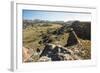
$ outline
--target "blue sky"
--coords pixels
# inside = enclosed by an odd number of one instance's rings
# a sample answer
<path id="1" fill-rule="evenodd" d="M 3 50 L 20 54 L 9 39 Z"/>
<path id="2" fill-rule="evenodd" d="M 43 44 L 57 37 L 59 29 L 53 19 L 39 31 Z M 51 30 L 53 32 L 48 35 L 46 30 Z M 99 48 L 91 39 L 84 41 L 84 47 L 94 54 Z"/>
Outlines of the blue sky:
<path id="1" fill-rule="evenodd" d="M 43 11 L 29 10 L 23 10 L 23 19 L 27 20 L 31 20 L 38 19 L 43 20 L 56 21 L 63 21 L 74 20 L 87 21 L 91 21 L 91 14 L 87 13 L 77 13 L 65 12 L 61 12 L 47 11 Z"/>

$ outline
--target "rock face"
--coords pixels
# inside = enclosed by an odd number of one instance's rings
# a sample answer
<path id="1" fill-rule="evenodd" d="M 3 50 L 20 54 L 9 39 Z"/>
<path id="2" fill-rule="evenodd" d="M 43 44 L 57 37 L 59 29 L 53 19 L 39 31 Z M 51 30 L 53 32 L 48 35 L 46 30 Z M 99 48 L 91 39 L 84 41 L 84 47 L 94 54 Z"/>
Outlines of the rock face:
<path id="1" fill-rule="evenodd" d="M 60 45 L 50 44 L 51 43 L 47 44 L 46 44 L 43 50 L 39 51 L 41 50 L 35 51 L 32 52 L 32 49 L 30 49 L 23 47 L 23 62 L 40 62 L 55 61 L 60 61 L 75 60 L 83 60 L 84 58 L 85 53 L 86 55 L 87 50 L 78 44 L 78 45 L 68 48 L 64 47 Z"/>
<path id="2" fill-rule="evenodd" d="M 75 45 L 78 43 L 76 37 L 75 39 L 75 35 L 73 35 L 72 31 L 70 29 L 72 28 L 75 33 L 76 34 L 78 38 L 80 38 L 84 40 L 91 40 L 91 22 L 87 22 L 73 21 L 70 21 L 66 22 L 66 24 L 58 30 L 59 34 L 68 33 L 70 33 L 69 36 L 67 43 L 65 46 L 66 47 L 70 46 Z"/>
<path id="3" fill-rule="evenodd" d="M 40 57 L 39 61 L 44 61 L 42 62 L 47 61 L 58 61 L 71 60 L 75 60 L 82 59 L 80 57 L 71 50 L 67 48 L 63 47 L 59 45 L 49 44 L 47 44 L 41 54 Z"/>
<path id="4" fill-rule="evenodd" d="M 69 34 L 69 39 L 68 37 L 67 44 L 64 46 L 66 47 L 70 46 L 75 45 L 79 42 L 78 41 L 75 36 L 71 31 Z"/>
<path id="5" fill-rule="evenodd" d="M 91 22 L 84 22 L 74 21 L 71 26 L 74 30 L 78 37 L 86 40 L 87 38 L 87 40 L 91 40 Z"/>
<path id="6" fill-rule="evenodd" d="M 23 47 L 23 62 L 40 62 L 55 61 L 62 61 L 66 60 L 64 61 L 71 60 L 81 60 L 84 58 L 81 57 L 82 53 L 83 55 L 85 51 L 84 50 L 83 48 L 82 50 L 77 46 L 75 47 L 74 45 L 74 48 L 69 49 L 60 45 L 50 44 L 46 44 L 43 50 L 41 51 L 39 50 L 38 52 L 36 51 L 32 53 L 32 50 L 30 49 L 26 49 L 28 48 Z"/>

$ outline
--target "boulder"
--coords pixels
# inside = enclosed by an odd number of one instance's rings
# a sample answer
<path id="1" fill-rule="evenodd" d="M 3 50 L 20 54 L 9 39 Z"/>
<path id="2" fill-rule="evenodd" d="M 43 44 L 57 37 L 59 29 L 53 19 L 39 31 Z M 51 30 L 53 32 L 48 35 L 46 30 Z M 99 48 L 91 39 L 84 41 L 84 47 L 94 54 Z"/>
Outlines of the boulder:
<path id="1" fill-rule="evenodd" d="M 44 59 L 41 57 L 45 57 L 44 56 L 49 58 L 53 61 L 63 61 L 65 56 L 63 55 L 66 54 L 71 55 L 72 52 L 68 49 L 64 47 L 61 46 L 61 45 L 47 44 L 42 52 L 40 56 L 40 61 L 41 59 L 41 58 Z M 67 59 L 66 58 L 66 60 L 67 60 Z"/>

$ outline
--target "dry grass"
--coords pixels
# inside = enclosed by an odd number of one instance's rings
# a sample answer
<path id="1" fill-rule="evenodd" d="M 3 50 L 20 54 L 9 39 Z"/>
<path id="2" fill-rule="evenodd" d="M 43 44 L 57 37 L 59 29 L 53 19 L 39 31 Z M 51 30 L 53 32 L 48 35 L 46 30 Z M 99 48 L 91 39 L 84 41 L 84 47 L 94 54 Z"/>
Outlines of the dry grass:
<path id="1" fill-rule="evenodd" d="M 34 48 L 32 49 L 37 48 L 42 48 L 45 46 L 42 44 L 37 43 L 42 40 L 42 37 L 39 35 L 46 34 L 47 34 L 48 29 L 51 31 L 53 31 L 61 27 L 61 25 L 55 24 L 51 24 L 51 26 L 39 26 L 37 25 L 33 27 L 30 26 L 25 29 L 23 29 L 23 46 L 29 48 Z M 55 40 L 53 37 L 54 41 L 55 41 Z M 51 37 L 52 37 L 52 36 L 51 35 Z"/>
<path id="2" fill-rule="evenodd" d="M 37 48 L 40 48 L 42 50 L 43 49 L 45 45 L 43 44 L 39 44 L 39 41 L 43 40 L 42 39 L 42 35 L 41 37 L 42 34 L 49 35 L 52 40 L 53 40 L 52 43 L 55 44 L 59 44 L 63 46 L 66 44 L 67 44 L 68 36 L 69 38 L 69 33 L 65 33 L 61 35 L 48 34 L 48 30 L 50 34 L 51 33 L 57 29 L 61 27 L 62 27 L 62 25 L 56 24 L 52 24 L 49 26 L 41 26 L 35 25 L 32 27 L 33 26 L 29 26 L 25 29 L 23 29 L 23 45 L 24 47 L 33 49 L 33 54 L 32 58 L 35 63 L 39 58 L 39 54 L 34 54 L 37 52 L 35 52 Z M 82 51 L 78 54 L 84 59 L 90 59 L 91 57 L 91 41 L 90 40 L 86 40 L 80 39 L 81 42 L 84 48 L 83 51 Z M 67 48 L 74 48 L 77 46 L 75 45 L 71 46 Z"/>

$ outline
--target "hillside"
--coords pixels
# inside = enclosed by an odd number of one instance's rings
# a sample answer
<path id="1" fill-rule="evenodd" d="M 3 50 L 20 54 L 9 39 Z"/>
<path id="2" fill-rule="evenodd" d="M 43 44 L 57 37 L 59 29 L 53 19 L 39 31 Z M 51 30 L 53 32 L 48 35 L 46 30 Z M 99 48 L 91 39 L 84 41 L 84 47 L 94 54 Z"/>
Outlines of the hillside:
<path id="1" fill-rule="evenodd" d="M 49 51 L 48 50 L 45 54 L 46 55 L 40 56 L 43 52 L 44 51 L 47 44 L 52 44 L 58 47 L 59 49 L 58 45 L 62 46 L 59 48 L 62 48 L 66 50 L 66 51 L 68 50 L 72 50 L 69 52 L 73 54 L 67 54 L 68 52 L 64 54 L 64 52 L 59 52 L 62 54 L 63 54 L 62 56 L 67 55 L 65 56 L 69 56 L 67 58 L 70 56 L 70 57 L 74 56 L 73 57 L 77 56 L 78 57 L 77 60 L 79 59 L 90 59 L 91 57 L 91 23 L 89 22 L 72 21 L 65 22 L 61 21 L 52 21 L 54 22 L 48 21 L 39 20 L 29 21 L 25 21 L 27 20 L 23 21 L 23 47 L 28 48 L 26 49 L 30 49 L 34 50 L 32 51 L 33 53 L 31 57 L 32 61 L 37 62 L 42 57 L 46 56 L 46 60 L 48 57 L 49 61 L 50 59 L 55 61 L 56 60 L 52 58 L 54 57 L 55 58 L 59 57 L 58 52 L 57 53 L 53 53 L 53 51 L 50 51 L 51 52 L 50 56 L 51 57 L 47 56 Z M 73 30 L 77 36 L 77 39 L 71 30 L 69 29 L 73 28 Z M 78 53 L 76 54 L 74 54 L 77 49 L 78 51 Z M 69 60 L 67 59 L 63 59 L 60 55 L 62 61 L 63 60 Z M 70 59 L 72 60 L 76 60 L 75 58 Z M 50 46 L 47 48 L 46 48 L 47 50 Z M 80 42 L 80 43 L 78 42 L 79 40 Z M 81 46 L 80 44 L 81 42 Z M 52 55 L 54 56 L 51 56 Z"/>

